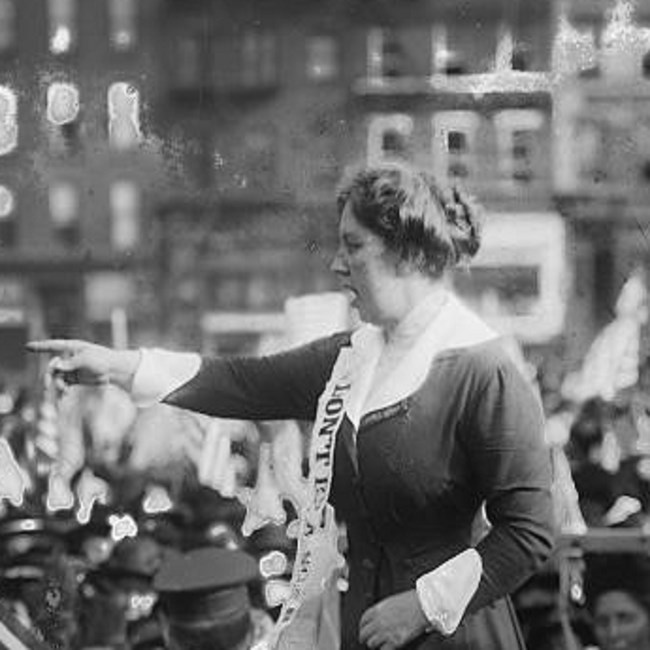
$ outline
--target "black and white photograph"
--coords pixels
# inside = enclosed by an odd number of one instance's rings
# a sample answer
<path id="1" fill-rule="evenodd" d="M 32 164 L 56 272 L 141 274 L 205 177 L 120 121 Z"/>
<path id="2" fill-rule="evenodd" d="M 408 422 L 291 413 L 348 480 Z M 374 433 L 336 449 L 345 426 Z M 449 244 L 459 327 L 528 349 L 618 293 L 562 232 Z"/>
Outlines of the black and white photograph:
<path id="1" fill-rule="evenodd" d="M 650 0 L 0 0 L 0 650 L 650 650 Z"/>

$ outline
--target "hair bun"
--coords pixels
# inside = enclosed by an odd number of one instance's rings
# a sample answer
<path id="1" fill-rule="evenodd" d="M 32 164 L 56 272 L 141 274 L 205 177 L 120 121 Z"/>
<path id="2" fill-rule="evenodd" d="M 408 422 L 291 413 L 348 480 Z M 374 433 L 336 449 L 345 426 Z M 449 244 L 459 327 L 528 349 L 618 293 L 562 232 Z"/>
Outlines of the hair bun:
<path id="1" fill-rule="evenodd" d="M 483 217 L 483 210 L 477 201 L 458 187 L 454 186 L 443 191 L 440 198 L 446 219 L 450 237 L 456 254 L 456 263 L 468 262 L 478 252 L 481 242 L 481 232 Z"/>

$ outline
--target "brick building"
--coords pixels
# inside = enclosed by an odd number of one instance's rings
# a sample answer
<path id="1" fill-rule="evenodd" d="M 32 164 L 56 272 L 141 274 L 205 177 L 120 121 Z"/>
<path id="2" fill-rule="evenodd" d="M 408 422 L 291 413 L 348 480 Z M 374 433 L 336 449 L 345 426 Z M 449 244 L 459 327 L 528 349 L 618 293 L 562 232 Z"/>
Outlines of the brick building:
<path id="1" fill-rule="evenodd" d="M 27 336 L 71 334 L 109 335 L 111 318 L 142 303 L 142 293 L 137 290 L 141 269 L 152 255 L 145 238 L 146 224 L 143 218 L 162 172 L 158 154 L 141 137 L 147 128 L 146 100 L 148 86 L 155 86 L 156 69 L 150 44 L 155 34 L 155 0 L 91 0 L 0 0 L 0 364 L 3 374 L 25 367 L 22 343 Z"/>

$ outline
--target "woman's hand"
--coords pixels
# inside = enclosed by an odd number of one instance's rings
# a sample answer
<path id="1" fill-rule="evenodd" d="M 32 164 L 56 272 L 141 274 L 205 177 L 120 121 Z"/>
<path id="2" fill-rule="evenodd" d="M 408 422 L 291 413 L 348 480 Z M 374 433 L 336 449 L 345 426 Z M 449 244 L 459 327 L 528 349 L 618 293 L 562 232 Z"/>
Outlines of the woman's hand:
<path id="1" fill-rule="evenodd" d="M 27 343 L 27 349 L 33 352 L 55 354 L 49 363 L 48 370 L 57 388 L 63 390 L 73 384 L 90 385 L 113 383 L 126 390 L 130 390 L 133 378 L 139 362 L 139 352 L 131 350 L 117 350 L 85 341 L 62 339 L 51 339 Z"/>
<path id="2" fill-rule="evenodd" d="M 418 599 L 417 593 L 414 589 L 409 591 L 388 597 L 366 610 L 360 619 L 359 640 L 369 648 L 384 650 L 395 650 L 401 647 L 424 632 L 429 625 Z"/>

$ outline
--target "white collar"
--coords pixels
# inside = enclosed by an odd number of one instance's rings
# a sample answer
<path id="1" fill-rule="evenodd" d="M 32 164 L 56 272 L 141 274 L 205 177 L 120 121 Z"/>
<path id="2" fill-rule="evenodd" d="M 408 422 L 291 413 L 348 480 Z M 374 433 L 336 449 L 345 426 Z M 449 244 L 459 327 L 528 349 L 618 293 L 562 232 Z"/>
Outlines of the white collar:
<path id="1" fill-rule="evenodd" d="M 397 327 L 398 338 L 392 337 L 387 345 L 381 328 L 371 325 L 364 325 L 352 335 L 352 350 L 354 357 L 354 365 L 351 390 L 346 410 L 356 429 L 363 414 L 394 404 L 414 393 L 426 379 L 434 357 L 445 350 L 470 347 L 498 338 L 498 334 L 450 292 L 441 308 L 439 302 L 428 298 L 411 312 L 405 321 Z M 398 349 L 388 368 L 382 368 L 381 376 L 375 376 L 379 361 L 397 342 Z M 407 335 L 415 329 L 420 331 L 414 336 Z M 402 347 L 401 340 L 406 340 L 409 345 Z M 425 314 L 425 322 L 421 322 Z"/>

